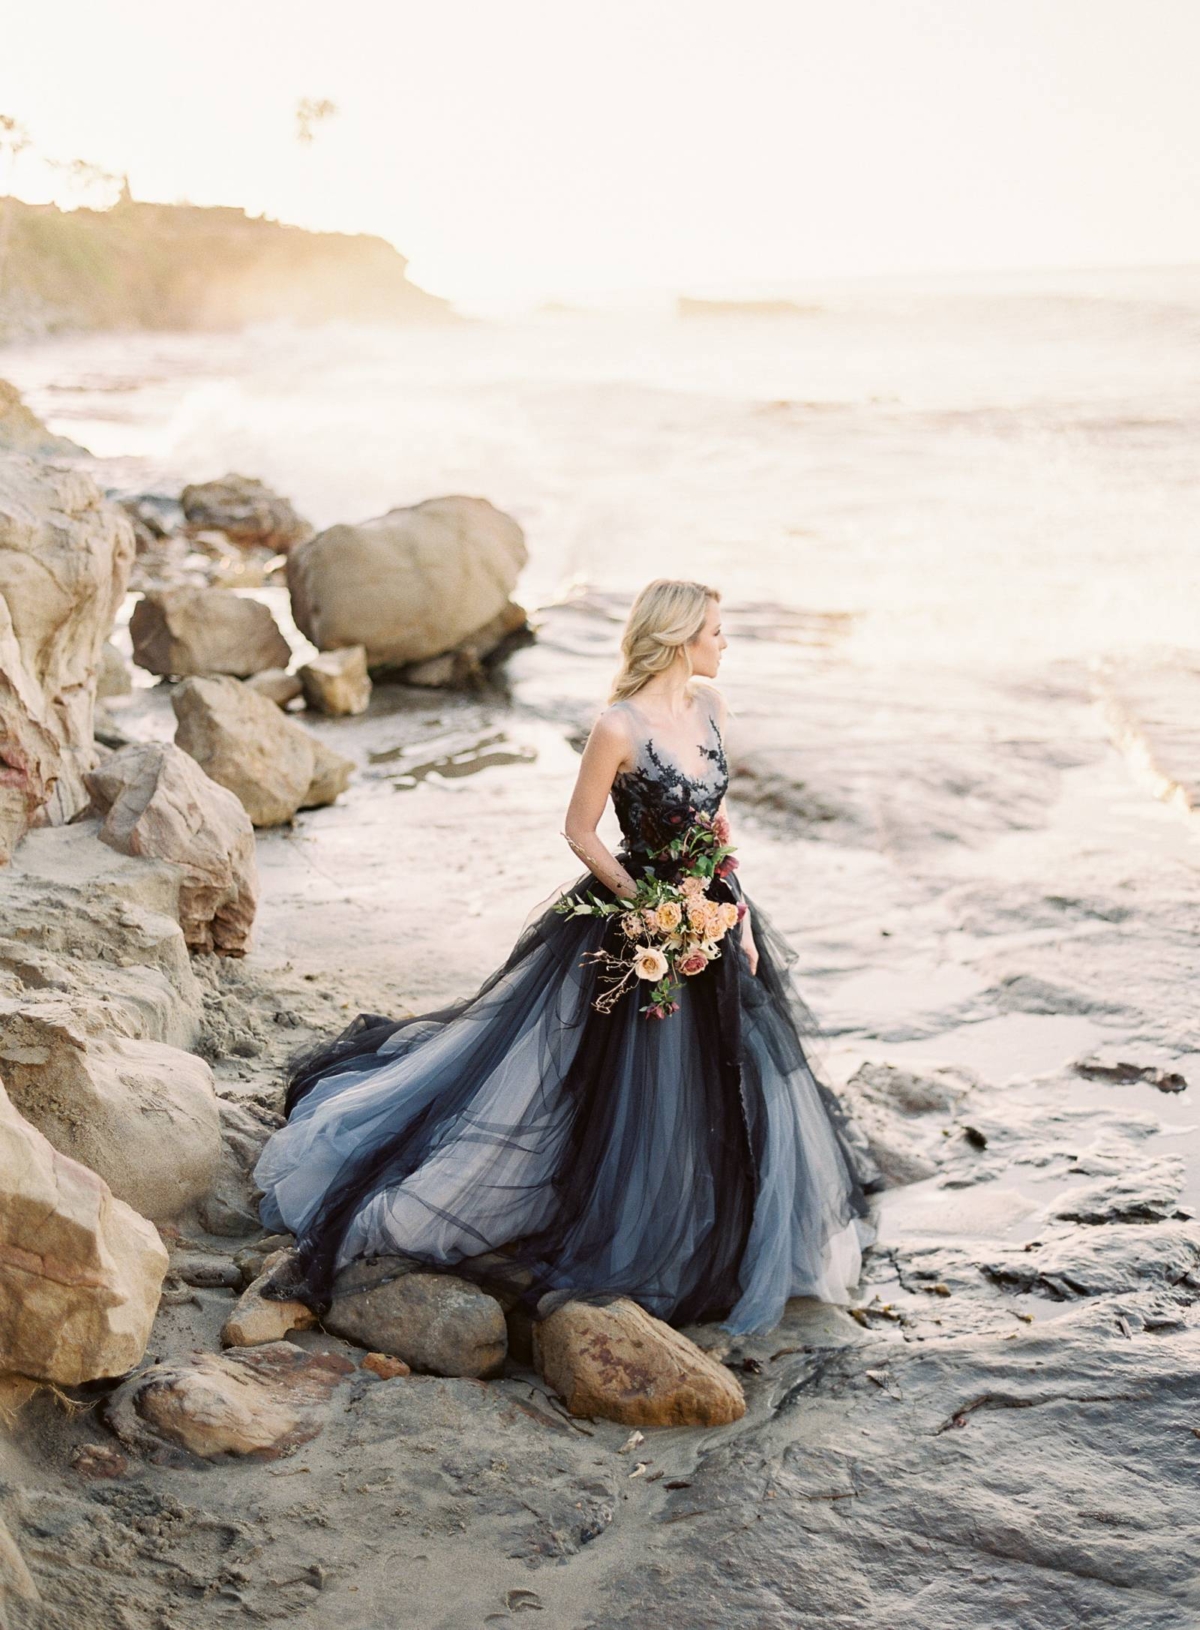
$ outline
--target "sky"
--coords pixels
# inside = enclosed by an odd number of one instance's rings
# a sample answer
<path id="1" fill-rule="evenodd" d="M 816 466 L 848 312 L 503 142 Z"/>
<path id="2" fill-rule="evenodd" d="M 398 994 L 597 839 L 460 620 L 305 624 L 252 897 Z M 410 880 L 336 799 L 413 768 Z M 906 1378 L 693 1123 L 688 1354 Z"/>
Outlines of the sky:
<path id="1" fill-rule="evenodd" d="M 1200 0 L 592 0 L 341 0 L 208 0 L 204 7 L 151 0 L 0 0 L 0 111 L 19 119 L 34 139 L 10 175 L 0 157 L 0 192 L 72 206 L 83 196 L 38 159 L 85 160 L 129 177 L 135 198 L 233 205 L 312 228 L 380 233 L 408 256 L 413 280 L 471 309 L 599 298 L 642 290 L 753 295 L 820 278 L 1052 267 L 1200 263 Z M 299 99 L 330 99 L 338 110 L 305 146 L 295 135 Z"/>

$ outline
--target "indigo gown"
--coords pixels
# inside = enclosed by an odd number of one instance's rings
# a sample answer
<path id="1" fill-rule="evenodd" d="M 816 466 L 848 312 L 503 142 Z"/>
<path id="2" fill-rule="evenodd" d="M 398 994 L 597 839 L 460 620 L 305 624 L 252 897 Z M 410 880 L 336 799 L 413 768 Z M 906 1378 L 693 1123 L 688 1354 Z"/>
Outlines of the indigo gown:
<path id="1" fill-rule="evenodd" d="M 264 1293 L 329 1311 L 336 1274 L 357 1258 L 388 1256 L 466 1277 L 540 1318 L 572 1296 L 626 1295 L 673 1325 L 714 1321 L 736 1336 L 775 1328 L 791 1295 L 844 1303 L 859 1276 L 861 1249 L 870 1239 L 859 1132 L 810 1066 L 803 1040 L 817 1028 L 789 973 L 796 955 L 732 873 L 711 883 L 709 897 L 748 903 L 760 960 L 753 976 L 735 928 L 704 972 L 683 980 L 678 1011 L 661 1020 L 642 1014 L 649 986 L 636 980 L 608 1013 L 593 1007 L 602 975 L 587 954 L 624 945 L 617 917 L 564 917 L 548 904 L 528 921 L 507 959 L 472 997 L 407 1020 L 361 1012 L 341 1034 L 295 1061 L 286 1092 L 286 1122 L 271 1135 L 254 1167 L 263 1226 L 295 1235 L 296 1249 Z M 669 873 L 650 857 L 700 812 L 715 816 L 728 784 L 727 761 L 710 691 L 704 740 L 695 763 L 681 764 L 659 748 L 636 702 L 622 702 L 636 741 L 635 767 L 614 779 L 612 798 L 624 840 L 619 857 L 632 875 Z M 564 892 L 613 899 L 613 893 L 588 872 Z"/>

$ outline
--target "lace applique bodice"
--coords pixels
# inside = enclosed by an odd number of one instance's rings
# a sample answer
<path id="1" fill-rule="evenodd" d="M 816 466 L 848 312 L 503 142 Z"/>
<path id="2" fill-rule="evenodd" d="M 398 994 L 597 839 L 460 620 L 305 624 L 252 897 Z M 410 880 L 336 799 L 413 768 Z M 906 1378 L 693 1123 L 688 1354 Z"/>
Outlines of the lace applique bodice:
<path id="1" fill-rule="evenodd" d="M 661 749 L 655 741 L 651 725 L 635 704 L 627 700 L 614 705 L 626 711 L 634 730 L 637 752 L 634 767 L 615 776 L 611 795 L 626 847 L 633 856 L 662 848 L 698 813 L 715 815 L 728 787 L 728 765 L 712 702 L 702 696 L 700 705 L 707 724 L 707 739 L 699 746 L 700 770 L 691 774 L 665 749 Z"/>

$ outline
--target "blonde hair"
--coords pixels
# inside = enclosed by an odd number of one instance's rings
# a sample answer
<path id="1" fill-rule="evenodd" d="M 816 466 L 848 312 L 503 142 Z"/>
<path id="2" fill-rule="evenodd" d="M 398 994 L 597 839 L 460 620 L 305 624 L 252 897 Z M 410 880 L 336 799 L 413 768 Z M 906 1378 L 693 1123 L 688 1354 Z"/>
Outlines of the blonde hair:
<path id="1" fill-rule="evenodd" d="M 687 580 L 657 579 L 645 586 L 635 600 L 628 617 L 621 641 L 622 664 L 614 679 L 609 704 L 632 697 L 653 677 L 669 668 L 679 651 L 683 651 L 690 678 L 692 665 L 688 644 L 703 630 L 710 600 L 720 600 L 719 591 L 702 583 Z"/>

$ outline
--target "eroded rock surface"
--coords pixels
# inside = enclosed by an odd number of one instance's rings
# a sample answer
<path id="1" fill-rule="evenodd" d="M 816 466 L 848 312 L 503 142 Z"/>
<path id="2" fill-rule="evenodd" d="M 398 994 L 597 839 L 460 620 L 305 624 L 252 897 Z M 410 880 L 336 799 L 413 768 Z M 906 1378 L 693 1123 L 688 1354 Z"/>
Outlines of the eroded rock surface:
<path id="1" fill-rule="evenodd" d="M 223 674 L 241 678 L 289 664 L 290 650 L 267 605 L 224 589 L 184 586 L 147 591 L 135 607 L 129 623 L 135 663 L 157 675 L 179 676 Z"/>
<path id="2" fill-rule="evenodd" d="M 336 1279 L 333 1304 L 323 1322 L 328 1330 L 368 1347 L 403 1359 L 414 1370 L 446 1376 L 490 1376 L 501 1372 L 507 1348 L 507 1328 L 501 1304 L 476 1285 L 451 1275 L 409 1271 L 402 1259 L 382 1257 L 350 1264 Z"/>
<path id="3" fill-rule="evenodd" d="M 299 668 L 298 675 L 308 708 L 334 716 L 364 713 L 369 705 L 372 687 L 368 672 L 366 650 L 361 646 L 352 646 L 332 651 L 322 652 Z"/>
<path id="4" fill-rule="evenodd" d="M 323 1411 L 331 1392 L 355 1365 L 334 1353 L 309 1353 L 283 1341 L 223 1354 L 199 1353 L 186 1362 L 154 1364 L 125 1382 L 105 1403 L 104 1419 L 123 1444 L 153 1461 L 179 1461 L 179 1450 L 203 1459 L 250 1455 L 272 1459 L 315 1437 L 321 1431 Z"/>
<path id="5" fill-rule="evenodd" d="M 147 1345 L 169 1256 L 153 1225 L 113 1196 L 107 1184 L 89 1168 L 57 1151 L 16 1109 L 0 1085 L 0 1369 L 69 1387 L 98 1377 L 119 1376 L 140 1361 Z"/>
<path id="6" fill-rule="evenodd" d="M 228 678 L 190 678 L 177 687 L 171 698 L 178 722 L 175 743 L 198 762 L 207 775 L 238 797 L 256 827 L 279 825 L 291 819 L 298 809 L 332 802 L 345 787 L 354 765 L 286 717 L 274 703 Z"/>
<path id="7" fill-rule="evenodd" d="M 297 514 L 289 500 L 274 492 L 259 479 L 231 473 L 220 479 L 186 486 L 180 499 L 188 526 L 194 530 L 218 530 L 240 546 L 259 546 L 275 551 L 286 551 L 296 543 L 312 536 L 312 527 Z"/>
<path id="8" fill-rule="evenodd" d="M 186 941 L 191 949 L 241 955 L 247 950 L 258 899 L 258 869 L 252 824 L 239 798 L 207 775 L 193 757 L 172 744 L 133 745 L 113 754 L 87 776 L 87 784 L 96 805 L 105 818 L 99 834 L 101 840 L 122 853 L 164 859 L 182 868 L 178 912 Z"/>
<path id="9" fill-rule="evenodd" d="M 600 1305 L 571 1300 L 533 1326 L 533 1356 L 536 1367 L 574 1415 L 595 1415 L 634 1426 L 715 1426 L 739 1419 L 745 1412 L 745 1398 L 735 1376 L 674 1328 L 657 1319 L 626 1297 Z"/>
<path id="10" fill-rule="evenodd" d="M 294 548 L 288 556 L 288 585 L 297 626 L 321 651 L 362 644 L 371 666 L 402 666 L 447 652 L 501 616 L 528 554 L 520 525 L 483 499 L 455 496 L 432 499 L 357 525 L 336 525 Z"/>
<path id="11" fill-rule="evenodd" d="M 13 1104 L 58 1150 L 98 1172 L 115 1196 L 154 1221 L 170 1220 L 208 1193 L 218 1168 L 221 1147 L 220 1124 L 211 1068 L 193 1054 L 154 1041 L 89 1036 L 78 1023 L 68 1002 L 30 1001 L 3 1014 L 0 1059 Z"/>
<path id="12" fill-rule="evenodd" d="M 87 805 L 83 774 L 94 765 L 93 718 L 103 649 L 124 594 L 134 556 L 134 534 L 126 515 L 104 498 L 92 478 L 82 470 L 43 465 L 31 457 L 15 454 L 0 456 L 0 864 L 33 821 L 65 823 Z"/>

